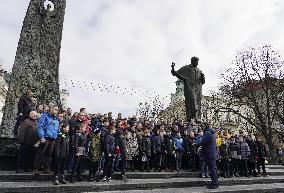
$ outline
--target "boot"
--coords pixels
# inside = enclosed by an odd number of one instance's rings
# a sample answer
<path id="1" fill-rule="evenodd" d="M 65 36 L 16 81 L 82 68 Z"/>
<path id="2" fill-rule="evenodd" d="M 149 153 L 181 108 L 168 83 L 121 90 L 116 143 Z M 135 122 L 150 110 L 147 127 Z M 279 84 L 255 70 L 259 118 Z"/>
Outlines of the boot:
<path id="1" fill-rule="evenodd" d="M 59 182 L 62 184 L 66 184 L 67 183 L 65 179 L 65 176 L 63 175 L 61 175 L 59 179 Z"/>
<path id="2" fill-rule="evenodd" d="M 127 175 L 122 175 L 122 179 L 124 182 L 128 182 L 128 180 L 126 176 Z"/>
<path id="3" fill-rule="evenodd" d="M 53 184 L 55 185 L 59 185 L 59 180 L 58 176 L 55 176 L 54 179 Z"/>

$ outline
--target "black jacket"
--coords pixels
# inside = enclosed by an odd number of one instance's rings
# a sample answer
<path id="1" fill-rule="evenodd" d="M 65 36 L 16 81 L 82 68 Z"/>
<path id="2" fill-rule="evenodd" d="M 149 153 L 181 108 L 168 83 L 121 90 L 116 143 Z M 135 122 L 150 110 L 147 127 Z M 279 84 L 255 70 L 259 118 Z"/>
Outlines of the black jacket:
<path id="1" fill-rule="evenodd" d="M 174 142 L 171 137 L 166 135 L 165 137 L 164 135 L 164 144 L 163 142 L 164 150 L 165 150 L 167 154 L 173 154 L 174 149 L 175 151 Z"/>
<path id="2" fill-rule="evenodd" d="M 58 136 L 57 140 L 56 138 L 54 149 L 55 157 L 63 158 L 67 158 L 69 154 L 69 136 L 66 134 L 60 133 Z"/>
<path id="3" fill-rule="evenodd" d="M 185 136 L 187 137 L 184 137 L 183 141 L 183 145 L 185 152 L 185 153 L 190 154 L 188 153 L 193 154 L 194 154 L 194 150 L 193 143 L 194 142 L 192 138 L 189 136 Z"/>
<path id="4" fill-rule="evenodd" d="M 29 117 L 29 113 L 31 112 L 33 107 L 32 103 L 31 98 L 26 95 L 22 95 L 19 100 L 18 105 L 18 112 L 17 116 L 18 115 L 21 113 L 23 114 L 24 118 L 28 118 Z"/>
<path id="5" fill-rule="evenodd" d="M 257 156 L 261 158 L 263 158 L 267 157 L 267 151 L 265 146 L 262 142 L 256 141 L 257 151 Z"/>
<path id="6" fill-rule="evenodd" d="M 84 148 L 86 147 L 87 139 L 87 135 L 84 133 L 80 133 L 82 132 L 77 131 L 75 135 L 74 142 L 74 144 L 73 149 L 75 153 L 79 153 L 79 147 L 84 147 Z"/>
<path id="7" fill-rule="evenodd" d="M 141 145 L 142 143 L 141 150 L 142 154 L 145 154 L 147 156 L 151 156 L 151 141 L 150 137 L 146 136 L 143 136 L 142 139 Z"/>
<path id="8" fill-rule="evenodd" d="M 105 154 L 107 157 L 109 154 L 114 155 L 115 145 L 116 145 L 115 142 L 115 137 L 108 132 L 105 136 L 104 139 L 104 148 L 103 146 Z"/>

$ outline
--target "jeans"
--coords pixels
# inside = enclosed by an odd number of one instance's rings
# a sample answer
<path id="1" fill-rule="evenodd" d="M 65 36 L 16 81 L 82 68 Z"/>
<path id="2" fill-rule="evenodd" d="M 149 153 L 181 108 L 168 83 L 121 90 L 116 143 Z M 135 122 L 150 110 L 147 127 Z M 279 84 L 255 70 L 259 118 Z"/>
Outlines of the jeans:
<path id="1" fill-rule="evenodd" d="M 212 185 L 218 185 L 218 181 L 217 170 L 216 160 L 212 159 L 207 159 L 206 162 L 209 168 L 210 172 L 211 181 Z"/>
<path id="2" fill-rule="evenodd" d="M 208 167 L 207 163 L 203 160 L 201 160 L 201 174 L 205 176 L 206 175 L 208 174 Z"/>

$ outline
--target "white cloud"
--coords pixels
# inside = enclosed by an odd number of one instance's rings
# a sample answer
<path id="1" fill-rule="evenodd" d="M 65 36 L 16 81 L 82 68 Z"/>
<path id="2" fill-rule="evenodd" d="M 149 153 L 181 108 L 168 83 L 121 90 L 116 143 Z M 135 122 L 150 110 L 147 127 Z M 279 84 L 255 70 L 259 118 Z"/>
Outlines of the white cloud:
<path id="1" fill-rule="evenodd" d="M 204 1 L 194 0 L 181 0 L 177 1 L 169 0 L 121 0 L 117 1 L 105 0 L 85 0 L 83 1 L 67 1 L 61 55 L 60 72 L 61 80 L 68 79 L 102 83 L 110 85 L 112 84 L 135 89 L 150 89 L 159 93 L 167 94 L 175 90 L 175 78 L 170 75 L 170 66 L 172 61 L 177 62 L 177 68 L 189 63 L 191 57 L 195 55 L 200 57 L 200 67 L 205 73 L 207 80 L 204 90 L 214 87 L 218 84 L 218 73 L 220 69 L 228 64 L 236 50 L 248 45 L 266 42 L 272 44 L 284 54 L 284 39 L 283 35 L 284 29 L 281 25 L 284 15 L 284 3 L 280 0 L 208 0 Z M 11 70 L 15 54 L 22 23 L 29 1 L 25 0 L 6 1 L 0 8 L 0 57 L 4 58 L 4 65 Z M 128 95 L 95 92 L 91 89 L 87 90 L 68 86 L 67 88 L 70 92 L 69 105 L 77 109 L 83 106 L 94 112 L 122 111 L 127 114 L 131 114 L 140 98 Z"/>

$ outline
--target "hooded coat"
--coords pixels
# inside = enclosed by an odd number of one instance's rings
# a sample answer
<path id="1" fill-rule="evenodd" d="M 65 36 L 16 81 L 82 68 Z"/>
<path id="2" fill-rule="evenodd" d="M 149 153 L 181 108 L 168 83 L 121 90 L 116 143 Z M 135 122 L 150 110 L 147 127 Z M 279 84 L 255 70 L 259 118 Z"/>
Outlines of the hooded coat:
<path id="1" fill-rule="evenodd" d="M 202 155 L 203 159 L 210 160 L 216 160 L 217 158 L 217 151 L 216 146 L 217 148 L 216 141 L 216 137 L 215 130 L 213 128 L 209 128 L 209 127 L 204 129 L 204 133 L 203 138 L 201 142 L 202 150 Z"/>

